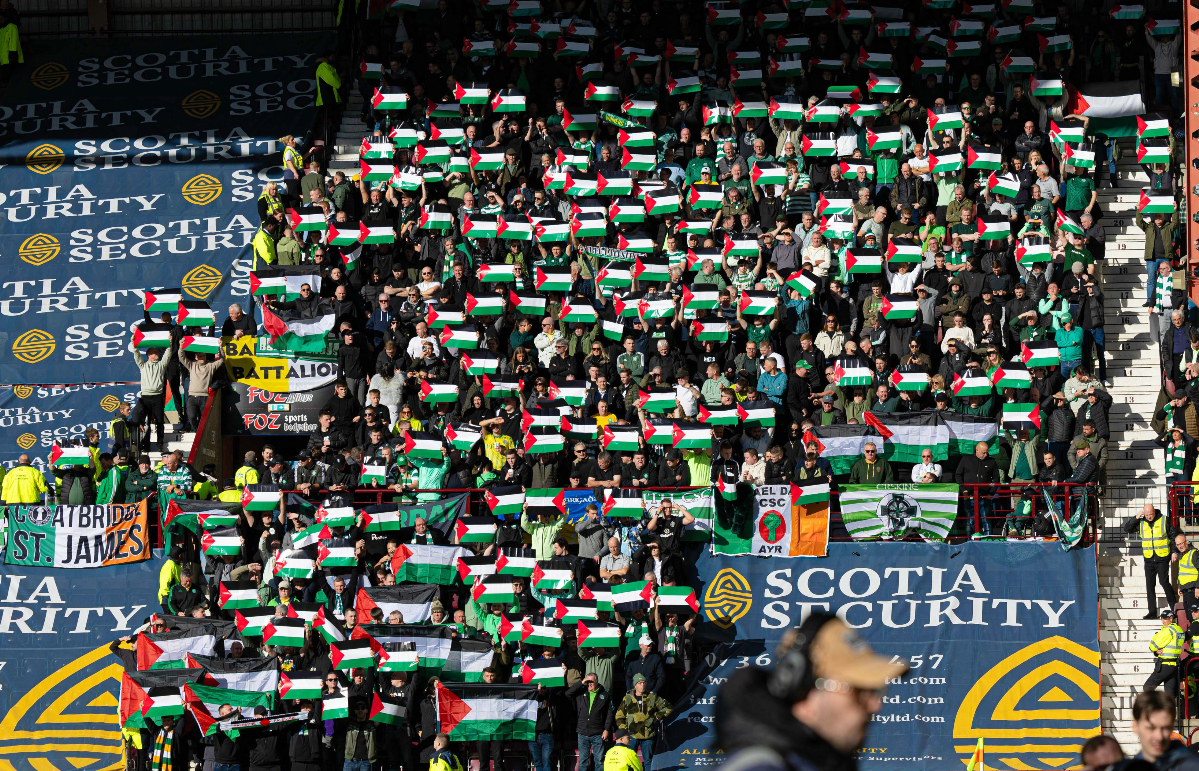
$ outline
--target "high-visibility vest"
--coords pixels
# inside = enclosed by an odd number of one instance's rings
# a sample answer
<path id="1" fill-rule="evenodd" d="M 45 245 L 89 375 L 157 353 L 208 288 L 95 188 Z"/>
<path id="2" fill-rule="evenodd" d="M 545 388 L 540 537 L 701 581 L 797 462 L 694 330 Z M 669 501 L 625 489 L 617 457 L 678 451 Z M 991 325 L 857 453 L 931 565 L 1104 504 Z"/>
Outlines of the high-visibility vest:
<path id="1" fill-rule="evenodd" d="M 265 199 L 266 201 L 266 209 L 268 215 L 273 215 L 282 211 L 282 204 L 278 198 L 270 195 L 267 190 L 263 190 L 259 197 L 260 200 Z M 292 148 L 286 148 L 290 150 Z"/>
<path id="2" fill-rule="evenodd" d="M 604 754 L 603 771 L 642 771 L 642 764 L 636 752 L 626 746 L 618 744 L 612 747 Z"/>
<path id="3" fill-rule="evenodd" d="M 257 469 L 251 466 L 242 466 L 236 471 L 234 480 L 236 486 L 239 490 L 250 484 L 256 484 L 260 481 Z"/>
<path id="4" fill-rule="evenodd" d="M 317 66 L 315 76 L 318 82 L 316 97 L 316 107 L 324 106 L 324 99 L 320 87 L 320 81 L 324 81 L 332 90 L 333 102 L 338 105 L 341 101 L 339 91 L 341 84 L 340 78 L 333 66 L 327 62 L 322 62 Z"/>
<path id="5" fill-rule="evenodd" d="M 1163 664 L 1177 665 L 1183 647 L 1183 634 L 1181 628 L 1172 623 L 1158 630 L 1151 640 L 1150 649 Z"/>
<path id="6" fill-rule="evenodd" d="M 1194 559 L 1197 553 L 1196 549 L 1192 547 L 1179 559 L 1178 581 L 1180 586 L 1185 586 L 1199 581 L 1199 568 L 1194 563 Z"/>
<path id="7" fill-rule="evenodd" d="M 1166 529 L 1165 516 L 1160 516 L 1151 523 L 1142 520 L 1140 524 L 1140 536 L 1144 558 L 1159 557 L 1167 557 L 1169 553 L 1169 542 Z"/>
<path id="8" fill-rule="evenodd" d="M 284 147 L 283 156 L 286 170 L 286 164 L 289 160 L 296 170 L 296 174 L 303 175 L 303 156 L 293 147 L 289 145 Z"/>
<path id="9" fill-rule="evenodd" d="M 127 422 L 123 416 L 118 416 L 109 422 L 108 435 L 110 439 L 116 439 L 116 427 L 118 423 L 123 424 Z"/>
<path id="10" fill-rule="evenodd" d="M 241 494 L 236 490 L 226 490 L 219 493 L 216 499 L 223 502 L 231 502 L 236 503 L 241 501 Z"/>
<path id="11" fill-rule="evenodd" d="M 263 267 L 274 265 L 277 261 L 276 246 L 273 237 L 260 227 L 255 234 L 252 243 L 254 256 L 253 265 L 253 270 L 257 271 L 259 267 L 258 263 L 260 256 L 264 263 Z"/>

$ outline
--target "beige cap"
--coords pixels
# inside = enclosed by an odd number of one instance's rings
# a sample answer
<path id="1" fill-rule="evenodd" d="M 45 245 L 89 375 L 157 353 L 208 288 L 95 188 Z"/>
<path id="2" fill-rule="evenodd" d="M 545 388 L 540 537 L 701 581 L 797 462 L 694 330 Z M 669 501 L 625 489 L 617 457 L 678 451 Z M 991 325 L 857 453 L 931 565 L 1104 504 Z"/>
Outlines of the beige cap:
<path id="1" fill-rule="evenodd" d="M 833 619 L 821 626 L 809 648 L 809 655 L 815 677 L 839 681 L 863 689 L 880 689 L 886 685 L 887 680 L 903 676 L 909 669 L 907 662 L 891 663 L 890 659 L 875 653 L 870 646 L 840 619 Z"/>

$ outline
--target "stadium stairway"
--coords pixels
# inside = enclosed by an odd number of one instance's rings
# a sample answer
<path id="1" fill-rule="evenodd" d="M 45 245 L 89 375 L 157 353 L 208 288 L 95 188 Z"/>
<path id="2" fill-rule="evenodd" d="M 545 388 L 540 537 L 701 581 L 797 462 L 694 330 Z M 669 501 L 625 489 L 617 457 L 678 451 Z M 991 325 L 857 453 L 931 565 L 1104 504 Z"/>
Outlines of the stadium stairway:
<path id="1" fill-rule="evenodd" d="M 1113 402 L 1109 417 L 1111 432 L 1107 477 L 1099 526 L 1098 567 L 1101 670 L 1101 719 L 1104 732 L 1114 735 L 1129 754 L 1140 750 L 1129 728 L 1132 702 L 1155 665 L 1147 644 L 1160 622 L 1145 619 L 1146 592 L 1140 543 L 1127 539 L 1120 526 L 1150 501 L 1161 510 L 1167 509 L 1162 463 L 1150 424 L 1161 385 L 1157 348 L 1150 338 L 1149 315 L 1143 305 L 1145 298 L 1144 237 L 1134 221 L 1140 189 L 1149 177 L 1135 159 L 1134 140 L 1121 139 L 1122 157 L 1117 163 L 1119 189 L 1104 187 L 1097 192 L 1107 241 L 1103 271 L 1108 371 Z M 1158 608 L 1167 602 L 1158 587 Z"/>
<path id="2" fill-rule="evenodd" d="M 354 84 L 349 93 L 341 124 L 335 138 L 328 172 L 331 176 L 336 170 L 345 173 L 347 179 L 360 171 L 359 150 L 363 138 L 369 134 L 373 127 L 367 126 L 361 119 L 364 99 Z"/>

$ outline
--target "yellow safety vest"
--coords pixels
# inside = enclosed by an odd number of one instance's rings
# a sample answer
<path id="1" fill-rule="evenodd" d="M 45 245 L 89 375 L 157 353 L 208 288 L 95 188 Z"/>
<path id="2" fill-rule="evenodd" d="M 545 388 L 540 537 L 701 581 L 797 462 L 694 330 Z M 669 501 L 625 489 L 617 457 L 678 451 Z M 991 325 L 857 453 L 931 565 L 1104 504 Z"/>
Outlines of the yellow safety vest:
<path id="1" fill-rule="evenodd" d="M 1183 633 L 1180 627 L 1173 623 L 1162 628 L 1153 636 L 1150 646 L 1151 651 L 1160 659 L 1163 664 L 1176 665 L 1181 654 L 1183 643 Z"/>
<path id="2" fill-rule="evenodd" d="M 235 490 L 226 490 L 219 493 L 216 499 L 223 502 L 231 502 L 238 503 L 241 499 L 241 494 Z"/>
<path id="3" fill-rule="evenodd" d="M 258 470 L 250 466 L 242 466 L 236 471 L 234 480 L 236 486 L 239 490 L 250 484 L 257 484 L 259 481 Z"/>
<path id="4" fill-rule="evenodd" d="M 443 750 L 436 753 L 430 761 L 430 771 L 463 771 L 462 765 L 458 758 L 451 753 Z"/>
<path id="5" fill-rule="evenodd" d="M 316 107 L 324 106 L 324 100 L 319 85 L 319 81 L 323 81 L 329 85 L 333 90 L 333 103 L 338 105 L 341 101 L 339 91 L 342 84 L 339 76 L 333 66 L 327 62 L 321 62 L 316 69 L 315 77 L 318 81 L 318 86 L 316 96 Z"/>
<path id="6" fill-rule="evenodd" d="M 1142 520 L 1140 524 L 1140 535 L 1144 558 L 1155 557 L 1167 557 L 1169 553 L 1169 542 L 1166 529 L 1165 516 L 1159 516 L 1152 524 Z"/>
<path id="7" fill-rule="evenodd" d="M 259 267 L 258 262 L 260 255 L 264 263 L 264 267 L 274 265 L 277 261 L 276 247 L 274 239 L 263 229 L 260 227 L 256 233 L 252 241 L 252 245 L 254 254 L 253 270 L 257 271 Z"/>
<path id="8" fill-rule="evenodd" d="M 286 169 L 286 164 L 289 160 L 296 170 L 296 174 L 303 175 L 303 159 L 301 154 L 292 146 L 285 146 L 283 155 Z"/>
<path id="9" fill-rule="evenodd" d="M 636 752 L 626 746 L 618 744 L 610 748 L 604 756 L 603 771 L 642 771 L 642 763 Z"/>
<path id="10" fill-rule="evenodd" d="M 1179 559 L 1178 581 L 1180 586 L 1185 586 L 1199 581 L 1199 568 L 1194 563 L 1194 559 L 1197 553 L 1196 549 L 1192 547 Z"/>
<path id="11" fill-rule="evenodd" d="M 266 189 L 259 195 L 259 200 L 266 199 L 266 204 L 267 214 L 273 215 L 282 211 L 282 204 L 278 198 L 270 196 Z"/>

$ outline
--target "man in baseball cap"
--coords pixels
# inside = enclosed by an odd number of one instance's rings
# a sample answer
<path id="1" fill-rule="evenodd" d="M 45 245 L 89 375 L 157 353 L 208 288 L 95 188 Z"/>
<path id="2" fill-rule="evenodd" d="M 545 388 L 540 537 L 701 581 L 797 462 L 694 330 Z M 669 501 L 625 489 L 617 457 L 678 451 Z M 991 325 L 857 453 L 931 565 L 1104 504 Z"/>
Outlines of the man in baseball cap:
<path id="1" fill-rule="evenodd" d="M 777 649 L 773 670 L 751 667 L 736 671 L 722 689 L 715 709 L 716 747 L 727 755 L 725 763 L 737 764 L 736 755 L 753 752 L 756 760 L 747 766 L 754 771 L 784 771 L 803 766 L 787 762 L 790 755 L 818 768 L 850 769 L 856 767 L 855 754 L 861 747 L 872 716 L 880 711 L 886 683 L 907 673 L 908 665 L 878 654 L 838 617 L 823 613 L 813 613 L 797 628 L 787 631 Z"/>

